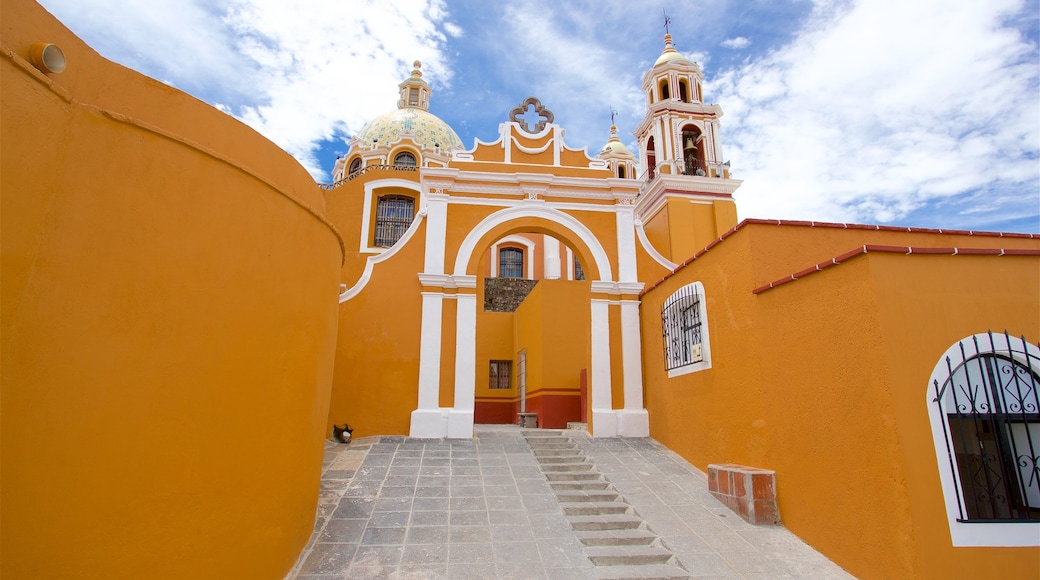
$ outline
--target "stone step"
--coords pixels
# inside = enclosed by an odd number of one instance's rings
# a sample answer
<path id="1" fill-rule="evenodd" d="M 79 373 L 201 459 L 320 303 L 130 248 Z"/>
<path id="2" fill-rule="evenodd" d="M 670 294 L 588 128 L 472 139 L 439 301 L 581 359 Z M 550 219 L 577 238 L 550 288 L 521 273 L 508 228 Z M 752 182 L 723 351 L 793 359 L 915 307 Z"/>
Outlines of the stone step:
<path id="1" fill-rule="evenodd" d="M 539 463 L 544 465 L 559 464 L 587 463 L 587 458 L 583 455 L 572 454 L 564 455 L 556 455 L 540 456 L 536 455 L 536 459 Z"/>
<path id="2" fill-rule="evenodd" d="M 591 471 L 595 468 L 594 464 L 587 462 L 580 463 L 563 463 L 545 464 L 541 466 L 544 472 L 586 472 Z"/>
<path id="3" fill-rule="evenodd" d="M 582 481 L 568 480 L 558 481 L 548 480 L 550 487 L 554 492 L 567 491 L 603 491 L 611 488 L 610 482 L 603 480 L 588 480 Z"/>
<path id="4" fill-rule="evenodd" d="M 571 439 L 568 435 L 560 433 L 555 433 L 551 434 L 542 434 L 535 436 L 525 435 L 525 440 L 529 443 L 533 443 L 564 442 L 570 443 Z"/>
<path id="5" fill-rule="evenodd" d="M 635 529 L 575 531 L 575 536 L 587 547 L 608 546 L 633 546 L 640 545 L 647 546 L 653 544 L 657 541 L 657 536 L 646 529 Z"/>
<path id="6" fill-rule="evenodd" d="M 601 546 L 586 548 L 585 554 L 595 566 L 635 566 L 659 564 L 668 564 L 674 556 L 669 550 L 659 546 Z"/>
<path id="7" fill-rule="evenodd" d="M 609 515 L 605 516 L 581 516 L 568 518 L 573 530 L 608 530 L 631 529 L 640 528 L 644 523 L 640 517 L 631 515 Z"/>
<path id="8" fill-rule="evenodd" d="M 677 566 L 665 564 L 656 564 L 652 565 L 628 566 L 605 566 L 593 568 L 593 578 L 600 580 L 626 580 L 630 579 L 649 580 L 671 580 L 692 578 L 689 572 Z"/>
<path id="9" fill-rule="evenodd" d="M 562 482 L 567 481 L 571 482 L 586 481 L 597 481 L 601 480 L 602 476 L 599 472 L 589 471 L 584 472 L 574 471 L 542 471 L 548 482 Z"/>
<path id="10" fill-rule="evenodd" d="M 525 438 L 534 438 L 552 436 L 559 436 L 564 434 L 564 430 L 554 429 L 522 429 L 521 432 Z"/>
<path id="11" fill-rule="evenodd" d="M 562 505 L 565 516 L 581 516 L 612 515 L 625 514 L 630 513 L 630 507 L 627 503 L 621 502 L 573 502 Z"/>
<path id="12" fill-rule="evenodd" d="M 559 502 L 564 503 L 608 502 L 617 500 L 620 496 L 617 492 L 609 490 L 558 490 L 554 492 Z"/>
<path id="13" fill-rule="evenodd" d="M 555 442 L 533 443 L 529 441 L 529 446 L 533 451 L 557 449 L 565 449 L 573 452 L 575 448 L 572 443 L 564 442 Z"/>
<path id="14" fill-rule="evenodd" d="M 584 457 L 584 453 L 575 450 L 571 447 L 556 449 L 542 449 L 537 447 L 530 450 L 537 457 Z"/>

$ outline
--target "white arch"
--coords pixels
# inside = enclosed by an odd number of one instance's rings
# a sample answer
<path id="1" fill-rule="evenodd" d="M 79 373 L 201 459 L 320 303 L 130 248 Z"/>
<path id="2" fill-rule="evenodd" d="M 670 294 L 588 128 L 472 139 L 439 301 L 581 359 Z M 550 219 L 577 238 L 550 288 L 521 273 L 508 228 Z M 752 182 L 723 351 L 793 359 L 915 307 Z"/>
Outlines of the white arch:
<path id="1" fill-rule="evenodd" d="M 534 257 L 537 244 L 536 243 L 521 236 L 515 235 L 512 235 L 501 238 L 492 244 L 491 251 L 490 269 L 492 278 L 498 276 L 498 251 L 502 244 L 512 243 L 526 247 L 526 255 L 525 274 L 527 279 L 534 279 Z"/>
<path id="2" fill-rule="evenodd" d="M 542 218 L 562 226 L 577 236 L 589 247 L 600 274 L 600 281 L 608 282 L 613 280 L 612 270 L 607 255 L 599 241 L 591 231 L 577 219 L 556 209 L 539 204 L 524 204 L 504 209 L 489 215 L 472 229 L 461 245 L 456 258 L 453 275 L 462 276 L 467 274 L 466 269 L 476 249 L 476 245 L 483 236 L 499 225 L 513 220 L 531 217 Z"/>
<path id="3" fill-rule="evenodd" d="M 951 372 L 976 356 L 990 353 L 1005 355 L 1028 367 L 1033 373 L 1040 373 L 1040 348 L 1021 339 L 1001 333 L 980 333 L 965 338 L 950 346 L 937 362 L 925 390 L 928 413 L 936 454 L 940 482 L 953 546 L 996 546 L 1005 547 L 1040 546 L 1040 522 L 1034 521 L 1006 523 L 973 522 L 967 523 L 960 521 L 962 510 L 959 485 L 948 455 L 952 446 L 941 404 L 937 400 L 936 384 L 941 389 L 951 377 Z"/>

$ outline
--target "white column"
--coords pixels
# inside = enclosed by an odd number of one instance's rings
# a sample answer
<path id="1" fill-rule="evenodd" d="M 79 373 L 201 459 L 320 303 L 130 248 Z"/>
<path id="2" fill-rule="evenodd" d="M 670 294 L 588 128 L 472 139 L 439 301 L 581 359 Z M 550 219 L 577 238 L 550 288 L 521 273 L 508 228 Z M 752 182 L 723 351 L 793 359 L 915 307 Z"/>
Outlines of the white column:
<path id="1" fill-rule="evenodd" d="M 619 272 L 618 273 L 618 281 L 624 283 L 636 282 L 638 278 L 637 272 L 634 215 L 634 205 L 615 205 Z"/>
<path id="2" fill-rule="evenodd" d="M 648 414 L 644 407 L 643 394 L 639 305 L 639 300 L 621 300 L 622 357 L 624 385 L 624 408 L 619 416 L 618 435 L 625 437 L 649 437 L 649 425 Z"/>
<path id="3" fill-rule="evenodd" d="M 543 267 L 545 279 L 560 279 L 561 275 L 560 250 L 560 242 L 555 238 L 548 235 L 543 235 Z"/>
<path id="4" fill-rule="evenodd" d="M 448 202 L 449 196 L 445 194 L 435 194 L 431 193 L 426 195 L 427 204 L 425 257 L 424 274 L 444 274 L 444 267 L 446 229 Z"/>
<path id="5" fill-rule="evenodd" d="M 592 408 L 593 436 L 598 437 L 613 437 L 617 435 L 617 416 L 612 407 L 610 353 L 609 300 L 593 298 L 591 302 L 591 383 L 590 387 Z M 612 283 L 593 282 L 593 290 L 595 293 L 597 285 Z"/>
<path id="6" fill-rule="evenodd" d="M 443 296 L 442 292 L 422 292 L 422 301 L 418 397 L 418 408 L 412 412 L 409 435 L 413 437 L 434 438 L 445 436 L 446 429 L 439 406 L 439 387 L 440 373 Z"/>
<path id="7" fill-rule="evenodd" d="M 459 293 L 457 299 L 456 352 L 454 406 L 448 413 L 448 428 L 447 437 L 452 438 L 472 438 L 474 413 L 476 349 L 476 295 Z M 455 277 L 459 287 L 475 287 L 475 276 Z"/>

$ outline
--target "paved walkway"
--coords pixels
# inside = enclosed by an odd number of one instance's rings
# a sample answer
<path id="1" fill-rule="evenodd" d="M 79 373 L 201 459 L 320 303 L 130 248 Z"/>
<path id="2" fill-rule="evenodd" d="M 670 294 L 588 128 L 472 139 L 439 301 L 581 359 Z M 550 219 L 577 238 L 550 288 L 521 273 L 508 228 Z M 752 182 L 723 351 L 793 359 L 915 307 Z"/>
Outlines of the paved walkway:
<path id="1" fill-rule="evenodd" d="M 347 446 L 328 443 L 315 534 L 288 578 L 302 580 L 357 578 L 540 579 L 550 580 L 605 578 L 616 568 L 595 566 L 567 515 L 525 438 L 518 426 L 478 426 L 473 440 L 422 440 L 399 437 L 375 437 L 356 440 Z M 751 526 L 709 495 L 705 475 L 652 439 L 594 439 L 579 431 L 564 431 L 659 540 L 655 542 L 675 555 L 671 562 L 690 578 L 852 578 L 845 572 L 781 526 Z"/>

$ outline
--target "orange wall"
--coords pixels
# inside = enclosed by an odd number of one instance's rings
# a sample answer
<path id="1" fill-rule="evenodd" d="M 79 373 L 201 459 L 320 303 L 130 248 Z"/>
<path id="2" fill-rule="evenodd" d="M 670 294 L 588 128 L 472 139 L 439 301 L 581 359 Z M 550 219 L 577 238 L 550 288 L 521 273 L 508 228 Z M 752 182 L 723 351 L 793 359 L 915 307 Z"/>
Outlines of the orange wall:
<path id="1" fill-rule="evenodd" d="M 336 362 L 328 426 L 348 422 L 354 429 L 354 437 L 378 435 L 403 435 L 409 432 L 410 414 L 417 406 L 417 396 L 422 305 L 422 287 L 416 273 L 422 271 L 426 225 L 422 222 L 414 234 L 393 256 L 374 266 L 368 283 L 357 296 L 339 305 L 339 333 L 336 349 Z M 454 329 L 455 319 L 445 314 L 454 311 L 445 299 L 442 322 Z"/>
<path id="2" fill-rule="evenodd" d="M 926 382 L 939 356 L 954 342 L 976 332 L 1006 327 L 1035 341 L 1040 323 L 1040 265 L 1035 257 L 912 256 L 872 253 L 754 296 L 752 288 L 866 243 L 946 247 L 1036 245 L 1036 240 L 748 224 L 642 298 L 644 370 L 652 436 L 704 469 L 708 463 L 740 463 L 777 471 L 780 511 L 783 524 L 859 578 L 999 576 L 1028 577 L 1040 573 L 1040 549 L 951 548 L 925 404 Z M 664 300 L 681 285 L 698 280 L 705 285 L 713 368 L 669 380 L 661 354 L 660 309 Z"/>
<path id="3" fill-rule="evenodd" d="M 282 578 L 311 535 L 317 498 L 336 329 L 336 289 L 342 256 L 339 239 L 322 217 L 323 203 L 311 177 L 291 157 L 237 121 L 176 90 L 104 60 L 33 2 L 3 0 L 0 70 L 2 245 L 2 489 L 0 576 L 7 578 Z M 26 66 L 29 44 L 42 39 L 62 46 L 70 65 L 65 73 L 47 77 Z"/>

